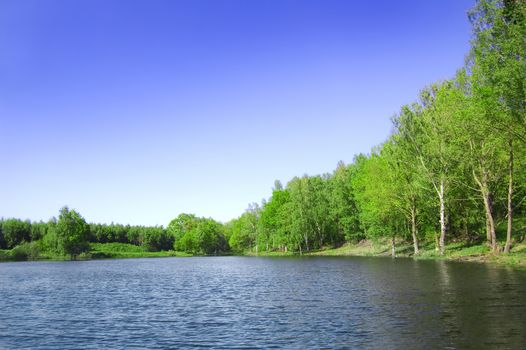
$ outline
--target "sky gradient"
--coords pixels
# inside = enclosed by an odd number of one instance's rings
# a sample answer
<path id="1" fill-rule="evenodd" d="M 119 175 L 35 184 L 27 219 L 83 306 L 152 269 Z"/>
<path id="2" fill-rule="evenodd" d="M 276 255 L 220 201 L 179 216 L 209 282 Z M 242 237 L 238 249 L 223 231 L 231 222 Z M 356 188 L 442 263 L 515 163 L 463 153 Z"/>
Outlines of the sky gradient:
<path id="1" fill-rule="evenodd" d="M 350 163 L 354 156 L 386 140 L 391 130 L 390 118 L 405 104 L 415 100 L 420 89 L 433 82 L 451 77 L 462 64 L 469 48 L 470 28 L 466 13 L 475 1 L 459 0 L 438 1 L 240 0 L 129 1 L 125 0 L 0 0 L 0 216 L 46 221 L 65 205 L 78 210 L 89 222 L 165 225 L 182 211 L 226 221 L 240 215 L 249 204 L 269 197 L 275 179 L 285 182 L 297 175 L 332 172 L 339 160 Z"/>

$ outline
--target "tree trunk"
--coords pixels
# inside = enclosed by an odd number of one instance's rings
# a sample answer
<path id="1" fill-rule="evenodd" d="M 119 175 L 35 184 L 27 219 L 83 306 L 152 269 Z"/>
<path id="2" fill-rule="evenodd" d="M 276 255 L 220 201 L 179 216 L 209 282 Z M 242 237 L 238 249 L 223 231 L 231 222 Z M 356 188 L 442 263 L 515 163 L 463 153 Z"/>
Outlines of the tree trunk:
<path id="1" fill-rule="evenodd" d="M 508 217 L 507 228 L 507 235 L 506 242 L 504 250 L 504 253 L 509 253 L 511 249 L 512 231 L 513 208 L 512 207 L 513 185 L 513 145 L 511 137 L 509 143 L 509 177 L 508 190 L 507 213 Z"/>
<path id="2" fill-rule="evenodd" d="M 493 252 L 497 251 L 496 235 L 495 230 L 495 226 L 494 219 L 492 213 L 492 204 L 491 197 L 487 188 L 483 192 L 484 205 L 485 209 L 486 216 L 487 222 L 487 235 L 489 239 L 489 243 L 491 248 Z"/>
<path id="3" fill-rule="evenodd" d="M 491 230 L 489 220 L 486 209 L 486 206 L 484 206 L 485 210 L 486 224 L 486 239 L 487 239 L 486 243 L 491 249 Z"/>
<path id="4" fill-rule="evenodd" d="M 319 244 L 320 246 L 320 250 L 323 246 L 323 240 L 322 231 L 320 226 L 318 222 L 316 220 L 316 229 L 318 237 Z"/>
<path id="5" fill-rule="evenodd" d="M 395 258 L 396 257 L 395 252 L 395 237 L 393 234 L 391 241 L 391 254 L 392 258 Z"/>
<path id="6" fill-rule="evenodd" d="M 417 255 L 419 252 L 419 246 L 417 234 L 416 217 L 416 206 L 413 204 L 411 208 L 411 228 L 413 241 L 414 247 L 414 255 Z"/>
<path id="7" fill-rule="evenodd" d="M 444 185 L 444 180 L 442 179 L 440 183 L 439 200 L 440 198 L 440 224 L 441 230 L 439 244 L 440 254 L 444 256 L 445 246 L 445 236 L 446 232 L 445 215 L 445 209 L 444 190 L 445 192 Z"/>
<path id="8" fill-rule="evenodd" d="M 474 178 L 478 185 L 483 198 L 486 220 L 486 224 L 487 242 L 493 252 L 497 252 L 498 250 L 496 239 L 495 226 L 495 222 L 493 216 L 493 212 L 491 196 L 490 189 L 488 183 L 488 173 L 486 169 L 481 166 L 480 168 L 481 174 L 481 178 L 478 177 L 473 169 L 473 174 Z"/>
<path id="9" fill-rule="evenodd" d="M 463 224 L 463 233 L 464 239 L 469 241 L 469 236 L 468 223 L 466 217 L 464 217 Z"/>

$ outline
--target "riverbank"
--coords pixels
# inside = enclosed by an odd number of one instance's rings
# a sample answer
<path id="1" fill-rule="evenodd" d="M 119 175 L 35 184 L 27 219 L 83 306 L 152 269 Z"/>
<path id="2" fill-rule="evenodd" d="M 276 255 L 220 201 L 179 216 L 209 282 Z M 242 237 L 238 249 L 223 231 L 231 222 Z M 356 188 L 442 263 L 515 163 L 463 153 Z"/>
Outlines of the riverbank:
<path id="1" fill-rule="evenodd" d="M 89 252 L 83 253 L 77 257 L 77 260 L 106 259 L 148 258 L 183 256 L 190 256 L 192 255 L 184 252 L 177 252 L 172 250 L 168 251 L 149 251 L 143 246 L 138 246 L 130 244 L 120 243 L 91 243 Z M 58 255 L 47 251 L 40 251 L 28 244 L 9 250 L 0 250 L 0 261 L 15 261 L 38 260 L 59 261 L 70 260 L 69 256 Z"/>
<path id="2" fill-rule="evenodd" d="M 397 242 L 395 249 L 396 257 L 403 257 L 421 259 L 479 262 L 526 268 L 526 243 L 520 243 L 515 245 L 509 254 L 496 254 L 492 253 L 487 245 L 483 244 L 477 244 L 469 245 L 465 243 L 451 243 L 446 246 L 446 250 L 443 256 L 436 251 L 434 243 L 427 243 L 421 245 L 419 254 L 415 256 L 413 252 L 413 244 L 406 242 Z M 385 240 L 377 241 L 363 241 L 357 244 L 351 244 L 347 243 L 337 248 L 329 248 L 309 252 L 302 254 L 308 256 L 352 256 L 387 257 L 391 256 L 391 246 L 389 241 Z M 287 252 L 259 252 L 256 256 L 290 256 L 295 254 Z M 246 255 L 255 256 L 255 252 L 247 252 Z"/>
<path id="3" fill-rule="evenodd" d="M 416 259 L 425 259 L 478 262 L 493 263 L 493 264 L 520 267 L 526 267 L 526 243 L 516 244 L 509 254 L 496 254 L 492 253 L 486 244 L 479 244 L 469 245 L 465 243 L 451 243 L 447 245 L 443 256 L 435 249 L 435 245 L 432 243 L 421 245 L 419 254 L 415 256 L 413 252 L 413 248 L 412 244 L 406 243 L 399 243 L 395 249 L 397 257 L 412 257 Z M 391 247 L 389 243 L 385 242 L 371 242 L 367 241 L 356 245 L 351 245 L 347 244 L 341 247 L 335 249 L 331 249 L 310 253 L 310 255 L 333 255 L 374 256 L 391 256 Z"/>
<path id="4" fill-rule="evenodd" d="M 526 268 L 526 243 L 515 244 L 510 254 L 493 254 L 485 244 L 468 245 L 464 243 L 451 243 L 447 245 L 445 254 L 442 256 L 436 251 L 433 243 L 422 244 L 418 255 L 413 255 L 413 245 L 407 242 L 397 242 L 395 249 L 396 257 L 402 257 L 419 259 L 479 262 L 507 266 Z M 77 260 L 106 259 L 149 258 L 168 257 L 188 257 L 193 255 L 185 252 L 177 251 L 148 251 L 145 247 L 122 243 L 92 243 L 90 251 L 79 256 Z M 363 241 L 357 244 L 351 244 L 347 243 L 337 248 L 328 248 L 304 253 L 303 256 L 352 256 L 387 257 L 391 256 L 391 246 L 389 241 L 384 240 L 376 241 Z M 70 260 L 69 257 L 60 256 L 45 252 L 33 251 L 29 248 L 19 249 L 9 250 L 0 250 L 0 261 L 49 260 L 53 261 Z M 239 255 L 252 256 L 300 256 L 294 253 L 273 251 L 269 252 L 259 252 L 247 251 Z"/>

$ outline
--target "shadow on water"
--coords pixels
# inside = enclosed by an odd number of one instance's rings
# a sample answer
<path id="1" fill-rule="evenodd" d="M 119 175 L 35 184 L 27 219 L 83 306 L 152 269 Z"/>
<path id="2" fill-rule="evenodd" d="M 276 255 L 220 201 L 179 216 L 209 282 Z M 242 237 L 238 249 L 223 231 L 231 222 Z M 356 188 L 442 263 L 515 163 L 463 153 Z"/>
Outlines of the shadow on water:
<path id="1" fill-rule="evenodd" d="M 440 261 L 436 263 L 441 293 L 440 310 L 440 320 L 443 337 L 450 340 L 448 346 L 461 349 L 520 349 L 526 341 L 525 327 L 526 325 L 525 282 L 523 273 L 506 268 L 499 268 L 484 264 L 471 264 Z M 522 281 L 517 283 L 520 275 Z"/>

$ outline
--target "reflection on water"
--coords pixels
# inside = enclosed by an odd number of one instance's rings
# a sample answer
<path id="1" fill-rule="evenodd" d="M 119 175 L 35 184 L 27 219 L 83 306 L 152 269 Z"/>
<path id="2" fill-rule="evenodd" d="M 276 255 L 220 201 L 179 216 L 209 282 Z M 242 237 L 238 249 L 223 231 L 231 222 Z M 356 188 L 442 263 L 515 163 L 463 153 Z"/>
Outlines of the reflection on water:
<path id="1" fill-rule="evenodd" d="M 72 262 L 0 263 L 0 349 L 57 349 L 140 348 L 159 349 L 189 347 L 244 348 L 302 348 L 429 349 L 433 348 L 484 349 L 522 349 L 526 343 L 526 272 L 478 264 L 374 258 L 259 258 L 221 257 L 215 258 L 133 259 L 127 260 Z"/>

